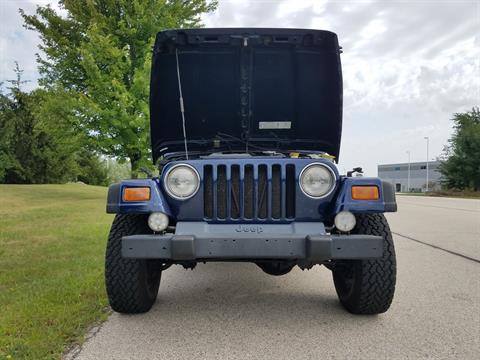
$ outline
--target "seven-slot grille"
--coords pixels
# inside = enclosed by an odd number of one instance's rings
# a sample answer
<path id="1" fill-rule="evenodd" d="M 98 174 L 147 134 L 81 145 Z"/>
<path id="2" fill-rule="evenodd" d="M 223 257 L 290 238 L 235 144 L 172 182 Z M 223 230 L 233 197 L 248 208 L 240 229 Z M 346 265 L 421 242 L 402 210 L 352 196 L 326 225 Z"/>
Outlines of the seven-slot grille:
<path id="1" fill-rule="evenodd" d="M 295 217 L 295 191 L 296 187 L 295 174 L 295 166 L 291 164 L 262 164 L 232 165 L 220 164 L 218 165 L 205 165 L 203 182 L 204 188 L 204 215 L 206 219 L 233 219 L 259 219 L 263 220 L 276 219 L 291 219 Z"/>

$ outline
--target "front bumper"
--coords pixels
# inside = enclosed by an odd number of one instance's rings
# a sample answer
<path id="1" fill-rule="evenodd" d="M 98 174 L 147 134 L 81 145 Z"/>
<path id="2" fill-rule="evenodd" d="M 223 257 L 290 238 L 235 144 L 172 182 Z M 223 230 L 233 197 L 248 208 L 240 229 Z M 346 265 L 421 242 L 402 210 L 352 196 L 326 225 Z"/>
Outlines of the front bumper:
<path id="1" fill-rule="evenodd" d="M 362 235 L 335 235 L 327 234 L 322 223 L 259 224 L 210 224 L 203 222 L 178 222 L 175 234 L 155 235 L 157 234 L 126 236 L 122 238 L 122 256 L 126 258 L 149 259 L 161 259 L 169 261 L 196 261 L 221 260 L 225 261 L 274 259 L 283 260 L 305 260 L 319 263 L 331 259 L 368 259 L 381 257 L 383 253 L 383 240 L 382 236 Z"/>

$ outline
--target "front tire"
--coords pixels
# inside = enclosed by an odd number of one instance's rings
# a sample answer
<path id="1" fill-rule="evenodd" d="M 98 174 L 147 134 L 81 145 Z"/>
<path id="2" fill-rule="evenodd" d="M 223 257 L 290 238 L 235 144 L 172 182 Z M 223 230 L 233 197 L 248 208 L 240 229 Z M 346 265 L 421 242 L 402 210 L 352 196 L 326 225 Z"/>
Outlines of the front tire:
<path id="1" fill-rule="evenodd" d="M 128 235 L 152 233 L 147 226 L 147 218 L 143 215 L 133 215 L 117 214 L 113 222 L 109 235 L 106 252 L 105 267 L 105 278 L 107 294 L 111 308 L 116 312 L 132 314 L 137 313 L 143 313 L 149 311 L 153 305 L 156 299 L 159 287 L 161 275 L 161 263 L 156 260 L 130 259 L 123 258 L 121 252 L 121 238 Z"/>
<path id="2" fill-rule="evenodd" d="M 394 295 L 396 279 L 396 259 L 393 241 L 390 229 L 387 220 L 383 214 L 361 214 L 357 216 L 357 224 L 355 228 L 352 232 L 356 234 L 365 234 L 382 236 L 384 240 L 384 250 L 382 258 L 371 260 L 348 260 L 338 261 L 333 264 L 333 278 L 337 294 L 342 305 L 350 312 L 354 314 L 377 314 L 382 313 L 388 310 L 390 306 Z"/>

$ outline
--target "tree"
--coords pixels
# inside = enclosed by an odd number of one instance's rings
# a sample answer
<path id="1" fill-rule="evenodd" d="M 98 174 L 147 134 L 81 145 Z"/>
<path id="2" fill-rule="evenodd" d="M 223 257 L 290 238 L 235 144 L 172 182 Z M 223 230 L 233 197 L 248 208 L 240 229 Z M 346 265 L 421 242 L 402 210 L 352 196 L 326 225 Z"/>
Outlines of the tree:
<path id="1" fill-rule="evenodd" d="M 132 169 L 132 176 L 136 176 L 140 166 L 149 164 L 150 152 L 148 126 L 149 111 L 148 103 L 151 51 L 157 31 L 168 28 L 199 27 L 201 15 L 214 10 L 217 5 L 217 1 L 199 0 L 60 0 L 60 5 L 67 15 L 62 16 L 48 5 L 37 7 L 36 15 L 28 15 L 20 9 L 27 28 L 37 31 L 40 35 L 41 41 L 40 49 L 45 53 L 44 57 L 37 56 L 42 79 L 40 83 L 45 87 L 60 86 L 75 97 L 77 104 L 77 116 L 85 132 L 91 140 L 91 145 L 102 153 L 122 160 L 129 159 Z"/>
<path id="2" fill-rule="evenodd" d="M 0 92 L 0 183 L 4 182 L 7 172 L 11 169 L 20 167 L 12 153 L 12 146 L 14 130 L 13 122 L 10 120 L 13 113 L 13 107 L 12 100 L 6 95 Z M 0 83 L 0 89 L 3 84 L 4 83 Z"/>
<path id="3" fill-rule="evenodd" d="M 87 150 L 83 150 L 78 153 L 77 162 L 80 170 L 76 180 L 92 185 L 97 185 L 108 186 L 110 182 L 108 174 L 108 170 L 104 163 L 98 156 L 94 156 Z"/>
<path id="4" fill-rule="evenodd" d="M 64 182 L 75 176 L 75 165 L 73 149 L 67 146 L 72 141 L 72 137 L 67 137 L 65 132 L 60 136 L 52 136 L 52 129 L 61 126 L 50 115 L 42 121 L 38 111 L 46 101 L 46 95 L 41 89 L 28 93 L 22 91 L 20 86 L 25 82 L 21 80 L 22 72 L 17 63 L 15 68 L 16 80 L 8 80 L 12 85 L 8 96 L 2 94 L 0 104 L 0 182 L 13 183 L 33 183 Z"/>
<path id="5" fill-rule="evenodd" d="M 469 189 L 476 191 L 480 191 L 480 112 L 478 106 L 469 112 L 454 114 L 454 133 L 452 137 L 449 141 L 449 145 L 445 147 L 443 157 L 444 158 L 439 169 L 443 176 L 443 182 L 446 187 L 458 189 L 462 190 Z"/>

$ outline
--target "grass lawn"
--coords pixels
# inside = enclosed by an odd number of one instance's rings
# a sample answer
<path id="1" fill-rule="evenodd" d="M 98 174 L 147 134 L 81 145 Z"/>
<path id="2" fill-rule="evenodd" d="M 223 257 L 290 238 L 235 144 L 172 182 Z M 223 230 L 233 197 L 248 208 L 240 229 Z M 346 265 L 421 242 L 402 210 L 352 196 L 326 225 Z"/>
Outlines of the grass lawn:
<path id="1" fill-rule="evenodd" d="M 105 214 L 106 188 L 75 184 L 62 185 L 0 185 L 0 359 L 59 359 L 66 346 L 81 339 L 90 324 L 107 317 L 107 301 L 104 288 L 103 265 L 106 240 L 112 216 Z"/>

